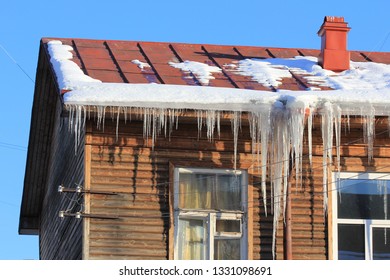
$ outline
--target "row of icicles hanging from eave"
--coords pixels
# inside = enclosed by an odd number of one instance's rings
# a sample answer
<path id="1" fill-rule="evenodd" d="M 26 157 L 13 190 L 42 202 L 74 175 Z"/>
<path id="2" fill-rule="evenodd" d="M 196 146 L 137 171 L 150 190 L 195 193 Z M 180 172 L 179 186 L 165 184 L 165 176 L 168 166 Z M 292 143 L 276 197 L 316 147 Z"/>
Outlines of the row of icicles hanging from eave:
<path id="1" fill-rule="evenodd" d="M 335 139 L 337 170 L 340 170 L 340 145 L 342 117 L 347 120 L 344 124 L 349 128 L 349 114 L 342 111 L 339 106 L 326 102 L 316 108 L 277 106 L 262 107 L 262 111 L 255 111 L 247 112 L 252 143 L 252 153 L 255 159 L 255 164 L 261 174 L 261 189 L 264 208 L 267 215 L 267 208 L 266 179 L 268 174 L 271 188 L 271 208 L 273 216 L 273 253 L 275 257 L 275 242 L 279 219 L 286 208 L 286 190 L 290 173 L 290 163 L 293 167 L 299 183 L 302 178 L 303 140 L 306 126 L 307 128 L 308 154 L 310 165 L 312 164 L 312 133 L 314 112 L 321 116 L 321 126 L 323 150 L 323 202 L 324 216 L 327 210 L 328 178 L 328 167 L 333 157 L 332 153 L 333 143 Z M 168 138 L 173 130 L 178 128 L 180 115 L 186 110 L 159 108 L 141 108 L 112 106 L 79 105 L 65 104 L 69 114 L 69 129 L 75 134 L 75 146 L 77 147 L 87 119 L 94 119 L 98 128 L 104 130 L 105 119 L 111 117 L 116 123 L 116 132 L 118 138 L 119 120 L 124 119 L 125 123 L 130 122 L 133 115 L 143 120 L 143 135 L 145 139 L 151 139 L 153 149 L 157 137 L 163 135 Z M 234 168 L 237 168 L 237 147 L 241 125 L 242 113 L 238 111 L 200 110 L 193 110 L 196 114 L 199 137 L 204 126 L 207 131 L 207 138 L 211 141 L 220 136 L 221 118 L 229 112 L 234 143 Z M 366 114 L 361 116 L 363 120 L 363 138 L 367 146 L 369 161 L 373 156 L 373 144 L 375 132 L 375 110 L 371 110 Z"/>

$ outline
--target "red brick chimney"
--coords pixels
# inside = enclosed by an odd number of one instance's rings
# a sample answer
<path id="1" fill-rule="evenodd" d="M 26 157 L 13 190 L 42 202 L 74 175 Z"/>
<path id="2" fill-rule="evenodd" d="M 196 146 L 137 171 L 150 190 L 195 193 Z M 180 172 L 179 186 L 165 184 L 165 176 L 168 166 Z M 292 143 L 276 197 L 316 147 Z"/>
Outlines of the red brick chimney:
<path id="1" fill-rule="evenodd" d="M 326 16 L 322 25 L 320 29 L 317 34 L 321 37 L 321 52 L 318 59 L 318 63 L 325 69 L 334 71 L 338 72 L 343 71 L 349 69 L 350 65 L 350 54 L 347 50 L 347 33 L 349 32 L 350 28 L 346 22 L 344 22 L 344 18 L 340 17 Z"/>

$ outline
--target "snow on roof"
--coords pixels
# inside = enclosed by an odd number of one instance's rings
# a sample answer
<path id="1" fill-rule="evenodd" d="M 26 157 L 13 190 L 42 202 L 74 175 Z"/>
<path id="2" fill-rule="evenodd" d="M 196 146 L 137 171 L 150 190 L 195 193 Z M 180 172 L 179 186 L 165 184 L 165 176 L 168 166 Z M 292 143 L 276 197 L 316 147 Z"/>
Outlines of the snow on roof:
<path id="1" fill-rule="evenodd" d="M 349 70 L 338 73 L 328 70 L 326 70 L 319 66 L 317 58 L 309 56 L 297 56 L 294 58 L 247 59 L 240 61 L 237 70 L 239 74 L 252 77 L 253 79 L 266 86 L 271 85 L 277 88 L 281 83 L 282 77 L 291 77 L 293 73 L 303 75 L 308 82 L 313 85 L 320 85 L 330 87 L 334 89 L 345 90 L 372 90 L 390 88 L 390 65 L 370 62 L 355 62 L 351 61 Z"/>
<path id="2" fill-rule="evenodd" d="M 73 49 L 72 47 L 67 45 L 63 45 L 61 41 L 54 40 L 49 42 L 48 43 L 48 49 L 50 56 L 50 61 L 55 71 L 59 88 L 62 90 L 72 90 L 75 85 L 79 85 L 85 83 L 101 83 L 101 81 L 92 78 L 84 74 L 77 64 L 72 61 L 73 55 L 71 52 Z"/>
<path id="3" fill-rule="evenodd" d="M 142 70 L 146 67 L 150 67 L 150 65 L 149 64 L 145 62 L 141 62 L 140 60 L 136 59 L 131 61 L 131 62 L 135 64 Z"/>
<path id="4" fill-rule="evenodd" d="M 169 62 L 169 65 L 187 72 L 194 74 L 197 79 L 199 80 L 202 85 L 209 85 L 209 81 L 212 79 L 216 79 L 212 76 L 212 73 L 221 73 L 222 71 L 219 67 L 207 65 L 208 64 L 192 61 L 190 61 L 186 60 L 186 61 L 179 63 Z"/>
<path id="5" fill-rule="evenodd" d="M 285 105 L 292 107 L 296 106 L 313 107 L 317 108 L 326 102 L 337 104 L 343 108 L 349 108 L 356 113 L 369 103 L 378 109 L 377 113 L 390 104 L 390 65 L 370 62 L 351 62 L 351 69 L 340 73 L 336 73 L 323 69 L 317 65 L 317 59 L 313 57 L 297 57 L 289 59 L 274 58 L 266 59 L 247 59 L 239 61 L 234 71 L 241 75 L 249 76 L 260 83 L 277 87 L 282 77 L 288 77 L 295 73 L 301 74 L 314 86 L 319 84 L 329 86 L 335 89 L 330 91 L 297 91 L 279 90 L 275 92 L 217 87 L 149 84 L 103 83 L 84 74 L 77 64 L 72 61 L 72 46 L 64 45 L 59 41 L 49 41 L 48 48 L 51 58 L 51 62 L 56 74 L 58 84 L 61 89 L 70 90 L 64 96 L 64 104 L 75 104 L 117 106 L 194 109 L 208 109 L 240 111 L 257 111 L 263 105 L 269 105 L 281 102 Z M 211 72 L 220 72 L 221 69 L 196 62 L 186 61 L 182 63 L 171 63 L 171 66 L 180 68 L 193 73 L 204 83 L 213 78 Z M 138 61 L 132 62 L 145 68 L 146 64 Z"/>

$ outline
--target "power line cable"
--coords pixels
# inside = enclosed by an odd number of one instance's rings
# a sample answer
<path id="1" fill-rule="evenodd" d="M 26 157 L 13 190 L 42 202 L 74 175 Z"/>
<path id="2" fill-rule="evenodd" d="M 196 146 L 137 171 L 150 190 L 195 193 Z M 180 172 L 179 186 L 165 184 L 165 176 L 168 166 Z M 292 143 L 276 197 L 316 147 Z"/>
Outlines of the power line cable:
<path id="1" fill-rule="evenodd" d="M 27 148 L 23 146 L 19 145 L 11 144 L 12 143 L 2 142 L 0 140 L 0 147 L 5 148 L 17 150 L 22 151 L 27 151 Z"/>
<path id="2" fill-rule="evenodd" d="M 34 81 L 29 75 L 23 68 L 11 55 L 0 43 L 0 47 L 4 52 L 18 67 L 31 81 L 34 85 L 35 83 Z"/>
<path id="3" fill-rule="evenodd" d="M 2 204 L 14 207 L 19 207 L 14 204 L 4 201 L 0 200 L 0 204 Z"/>
<path id="4" fill-rule="evenodd" d="M 375 46 L 372 51 L 371 51 L 365 56 L 369 59 L 371 55 L 375 50 L 380 43 L 379 49 L 378 47 L 378 51 L 381 51 L 383 47 L 387 41 L 390 37 L 390 31 L 388 31 L 388 32 L 384 39 L 382 43 L 381 42 L 380 40 Z"/>
<path id="5" fill-rule="evenodd" d="M 360 137 L 360 138 L 344 143 L 343 142 L 343 146 L 357 143 L 364 141 L 364 137 Z M 277 164 L 283 163 L 287 161 L 291 160 L 290 156 L 288 159 L 276 162 L 274 162 L 266 164 L 267 168 Z M 166 181 L 164 182 L 158 183 L 151 185 L 154 187 L 162 186 L 167 185 L 171 183 L 177 183 L 175 182 L 170 181 Z M 326 164 L 316 168 L 310 168 L 310 170 L 321 170 L 325 167 L 334 164 L 331 162 L 326 163 Z M 374 138 L 377 136 L 387 133 L 388 133 L 389 129 L 388 131 L 387 129 L 375 134 Z M 253 165 L 247 169 L 258 169 L 262 167 L 263 167 L 263 165 L 257 166 L 253 166 Z M 362 152 L 362 153 L 356 155 L 353 157 L 366 156 L 366 152 Z M 309 157 L 308 153 L 307 155 L 303 155 L 298 157 L 298 158 L 302 159 L 306 157 L 307 159 Z M 203 179 L 207 179 L 209 177 L 214 177 L 214 175 L 209 175 L 211 176 L 203 176 L 202 180 Z M 276 177 L 272 179 L 283 179 L 286 175 L 281 176 L 283 177 Z M 302 173 L 296 173 L 298 174 L 293 173 L 297 176 L 303 174 L 303 170 Z M 261 182 L 257 182 L 252 185 L 256 185 L 261 184 Z M 339 148 L 336 146 L 332 146 L 330 149 Z"/>
<path id="6" fill-rule="evenodd" d="M 178 181 L 167 181 L 159 183 L 152 185 L 153 187 L 167 185 L 172 183 L 183 182 L 182 180 Z M 362 137 L 351 141 L 343 144 L 343 145 L 347 145 L 360 142 L 361 141 L 365 139 Z M 266 199 L 270 201 L 276 197 L 282 197 L 285 195 L 283 194 L 281 195 L 276 195 L 268 196 Z M 311 168 L 311 170 L 319 170 L 326 166 L 333 164 L 332 162 L 328 162 L 328 163 L 317 168 Z M 382 169 L 389 168 L 390 166 L 390 165 L 380 167 L 376 169 L 376 171 L 380 171 Z M 382 135 L 380 134 L 388 133 L 388 130 L 385 130 L 375 134 L 375 136 Z M 212 175 L 208 176 L 204 176 L 197 180 L 204 180 L 208 178 L 209 177 L 213 177 L 216 175 Z M 166 196 L 169 194 L 143 194 L 145 195 L 149 195 L 153 196 L 157 195 L 160 196 Z M 312 196 L 310 197 L 321 196 L 326 192 L 320 192 L 322 193 L 310 195 Z M 337 188 L 331 189 L 330 188 L 327 192 L 337 191 L 340 189 L 336 187 Z M 364 174 L 373 173 L 369 171 L 365 171 L 367 172 L 356 172 L 360 174 L 358 175 Z M 357 156 L 362 156 L 366 155 L 366 151 L 356 155 Z M 339 182 L 337 181 L 331 181 L 327 183 L 329 184 L 333 184 Z M 191 195 L 192 192 L 185 192 L 187 193 L 179 193 L 182 194 L 187 195 Z M 344 180 L 347 179 L 352 179 L 356 176 L 355 175 L 348 178 L 343 178 Z M 261 182 L 251 184 L 254 186 L 259 185 Z M 379 179 L 384 176 L 386 176 L 389 174 L 385 174 L 380 177 L 376 178 Z M 280 179 L 286 177 L 284 176 L 280 177 L 282 178 L 277 178 L 275 179 Z M 307 157 L 310 155 L 305 155 L 301 157 Z M 200 192 L 193 192 L 194 193 L 202 193 Z M 276 164 L 275 162 L 270 165 Z M 294 191 L 290 192 L 293 193 Z"/>

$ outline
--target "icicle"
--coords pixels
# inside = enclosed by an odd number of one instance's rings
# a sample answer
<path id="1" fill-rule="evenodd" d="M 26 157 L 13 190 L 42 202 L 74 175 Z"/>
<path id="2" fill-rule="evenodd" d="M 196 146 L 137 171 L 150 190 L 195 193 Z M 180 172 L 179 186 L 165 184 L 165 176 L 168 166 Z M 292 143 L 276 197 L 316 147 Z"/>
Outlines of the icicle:
<path id="1" fill-rule="evenodd" d="M 249 128 L 250 132 L 250 136 L 252 140 L 252 144 L 251 148 L 252 152 L 252 161 L 255 161 L 255 156 L 253 155 L 257 154 L 256 161 L 257 165 L 260 166 L 259 151 L 258 147 L 257 147 L 259 142 L 258 135 L 259 131 L 257 131 L 258 124 L 259 120 L 258 114 L 256 114 L 252 112 L 251 111 L 248 115 Z"/>
<path id="2" fill-rule="evenodd" d="M 124 107 L 123 109 L 124 123 L 127 124 L 127 119 L 128 111 L 128 107 Z"/>
<path id="3" fill-rule="evenodd" d="M 340 164 L 341 160 L 340 154 L 341 142 L 341 138 L 340 140 L 341 134 L 341 108 L 338 106 L 337 106 L 335 111 L 336 111 L 334 115 L 335 136 L 336 142 L 336 148 L 337 168 L 337 179 L 340 178 L 340 174 L 341 168 Z"/>
<path id="4" fill-rule="evenodd" d="M 107 107 L 103 106 L 103 110 L 102 125 L 102 129 L 104 133 L 105 127 L 105 118 L 106 120 L 105 116 L 106 112 L 106 108 Z"/>
<path id="5" fill-rule="evenodd" d="M 261 188 L 263 200 L 264 209 L 266 217 L 268 215 L 267 210 L 267 203 L 266 186 L 267 172 L 268 150 L 268 146 L 270 126 L 270 116 L 269 111 L 266 110 L 261 112 L 250 112 L 248 120 L 249 122 L 250 134 L 252 141 L 252 158 L 255 159 L 258 167 L 259 173 L 261 172 Z"/>
<path id="6" fill-rule="evenodd" d="M 241 123 L 241 113 L 236 111 L 232 113 L 231 121 L 233 134 L 234 142 L 234 169 L 238 168 L 237 167 L 237 156 L 238 136 L 239 130 Z"/>
<path id="7" fill-rule="evenodd" d="M 342 189 L 344 188 L 343 186 L 344 180 L 342 180 L 339 178 L 341 177 L 337 178 L 336 183 L 336 187 L 340 203 L 341 203 L 342 199 Z"/>
<path id="8" fill-rule="evenodd" d="M 149 139 L 151 123 L 150 109 L 148 108 L 144 108 L 143 128 L 143 138 L 145 139 Z"/>
<path id="9" fill-rule="evenodd" d="M 91 106 L 87 106 L 87 114 L 86 118 L 91 119 Z"/>
<path id="10" fill-rule="evenodd" d="M 323 205 L 324 217 L 327 211 L 328 195 L 328 160 L 332 163 L 332 153 L 333 131 L 333 109 L 330 103 L 326 102 L 323 107 L 324 112 L 322 114 L 321 122 L 322 122 L 321 126 L 323 142 Z"/>
<path id="11" fill-rule="evenodd" d="M 121 107 L 117 107 L 117 112 L 116 127 L 116 141 L 118 141 L 119 127 L 119 123 L 120 117 Z"/>
<path id="12" fill-rule="evenodd" d="M 118 107 L 110 106 L 109 108 L 112 121 L 113 123 L 115 120 L 115 114 L 116 116 L 115 112 L 116 114 L 115 109 L 116 108 Z"/>
<path id="13" fill-rule="evenodd" d="M 206 112 L 206 119 L 207 133 L 207 137 L 210 142 L 213 140 L 214 136 L 215 127 L 216 119 L 216 115 L 219 113 L 214 110 L 209 110 L 207 111 Z"/>
<path id="14" fill-rule="evenodd" d="M 312 166 L 312 136 L 313 120 L 313 116 L 311 108 L 308 108 L 309 115 L 308 116 L 307 121 L 308 139 L 309 158 L 309 162 L 311 168 Z"/>
<path id="15" fill-rule="evenodd" d="M 350 116 L 348 111 L 345 115 L 346 117 L 346 123 L 347 121 L 345 128 L 345 134 L 347 134 L 347 130 L 349 134 L 350 132 Z"/>
<path id="16" fill-rule="evenodd" d="M 170 140 L 171 134 L 173 130 L 173 127 L 175 123 L 175 110 L 173 109 L 171 110 L 169 110 L 169 142 Z"/>
<path id="17" fill-rule="evenodd" d="M 80 126 L 80 122 L 81 116 L 80 118 L 81 110 L 81 106 L 79 105 L 77 106 L 76 107 L 74 121 L 74 130 L 73 132 L 75 136 L 75 153 L 76 153 L 78 145 L 79 137 Z"/>
<path id="18" fill-rule="evenodd" d="M 378 180 L 377 183 L 377 192 L 381 195 L 383 196 L 383 206 L 384 216 L 384 220 L 387 220 L 388 218 L 388 213 L 387 209 L 388 205 L 388 199 L 387 184 L 387 180 Z M 385 227 L 384 229 L 384 234 L 385 244 L 387 244 L 387 231 Z"/>
<path id="19" fill-rule="evenodd" d="M 375 111 L 373 107 L 371 107 L 369 112 L 367 115 L 363 116 L 364 122 L 363 130 L 364 138 L 364 142 L 367 143 L 367 148 L 368 162 L 370 162 L 373 158 L 373 148 L 375 132 Z"/>
<path id="20" fill-rule="evenodd" d="M 97 129 L 101 130 L 100 129 L 102 128 L 104 132 L 104 129 L 105 115 L 106 107 L 104 106 L 96 106 L 97 114 L 97 121 L 96 126 L 97 124 Z"/>
<path id="21" fill-rule="evenodd" d="M 152 115 L 151 113 L 152 121 L 151 120 L 152 128 L 152 135 L 151 139 L 152 143 L 152 151 L 154 148 L 155 140 L 157 136 L 156 137 L 157 130 L 156 132 L 157 128 L 157 114 L 155 109 L 152 109 Z"/>
<path id="22" fill-rule="evenodd" d="M 216 119 L 217 125 L 217 129 L 218 137 L 220 140 L 220 118 L 221 112 L 218 112 L 217 117 L 217 121 Z"/>
<path id="23" fill-rule="evenodd" d="M 82 131 L 84 130 L 86 121 L 87 111 L 87 107 L 83 105 L 65 105 L 67 110 L 69 111 L 68 122 L 68 129 L 73 135 L 74 133 L 75 154 L 77 154 L 77 149 L 81 139 Z"/>
<path id="24" fill-rule="evenodd" d="M 276 234 L 278 227 L 278 222 L 281 212 L 282 195 L 285 203 L 286 191 L 285 185 L 283 192 L 283 182 L 286 182 L 289 175 L 290 138 L 289 140 L 287 112 L 284 108 L 275 108 L 271 116 L 271 147 L 272 145 L 270 158 L 272 166 L 271 171 L 271 187 L 273 190 L 273 235 L 272 248 L 273 256 L 275 256 Z"/>
<path id="25" fill-rule="evenodd" d="M 203 112 L 201 110 L 197 110 L 197 115 L 198 131 L 198 140 L 199 140 L 201 136 L 201 132 L 203 124 Z"/>
<path id="26" fill-rule="evenodd" d="M 290 116 L 288 116 L 290 133 L 289 136 L 292 148 L 292 155 L 291 155 L 294 160 L 296 177 L 296 186 L 301 185 L 302 179 L 302 167 L 303 145 L 303 140 L 305 120 L 305 107 L 295 107 L 290 109 Z"/>
<path id="27" fill-rule="evenodd" d="M 164 136 L 166 139 L 167 135 L 168 121 L 169 118 L 167 114 L 169 110 L 164 110 L 163 120 L 162 127 L 163 131 L 164 129 Z"/>
<path id="28" fill-rule="evenodd" d="M 267 209 L 266 186 L 267 173 L 268 153 L 268 146 L 270 130 L 270 112 L 268 111 L 263 113 L 260 118 L 260 121 L 258 121 L 258 126 L 259 132 L 261 128 L 261 130 L 260 134 L 258 131 L 258 138 L 260 142 L 261 140 L 261 186 L 263 198 L 263 202 L 265 211 L 265 215 L 267 216 Z M 271 193 L 271 197 L 272 199 L 272 195 Z"/>
<path id="29" fill-rule="evenodd" d="M 69 110 L 68 119 L 68 130 L 71 131 L 72 129 L 73 124 L 73 120 L 74 106 L 70 105 L 68 105 L 67 108 L 68 112 Z"/>

